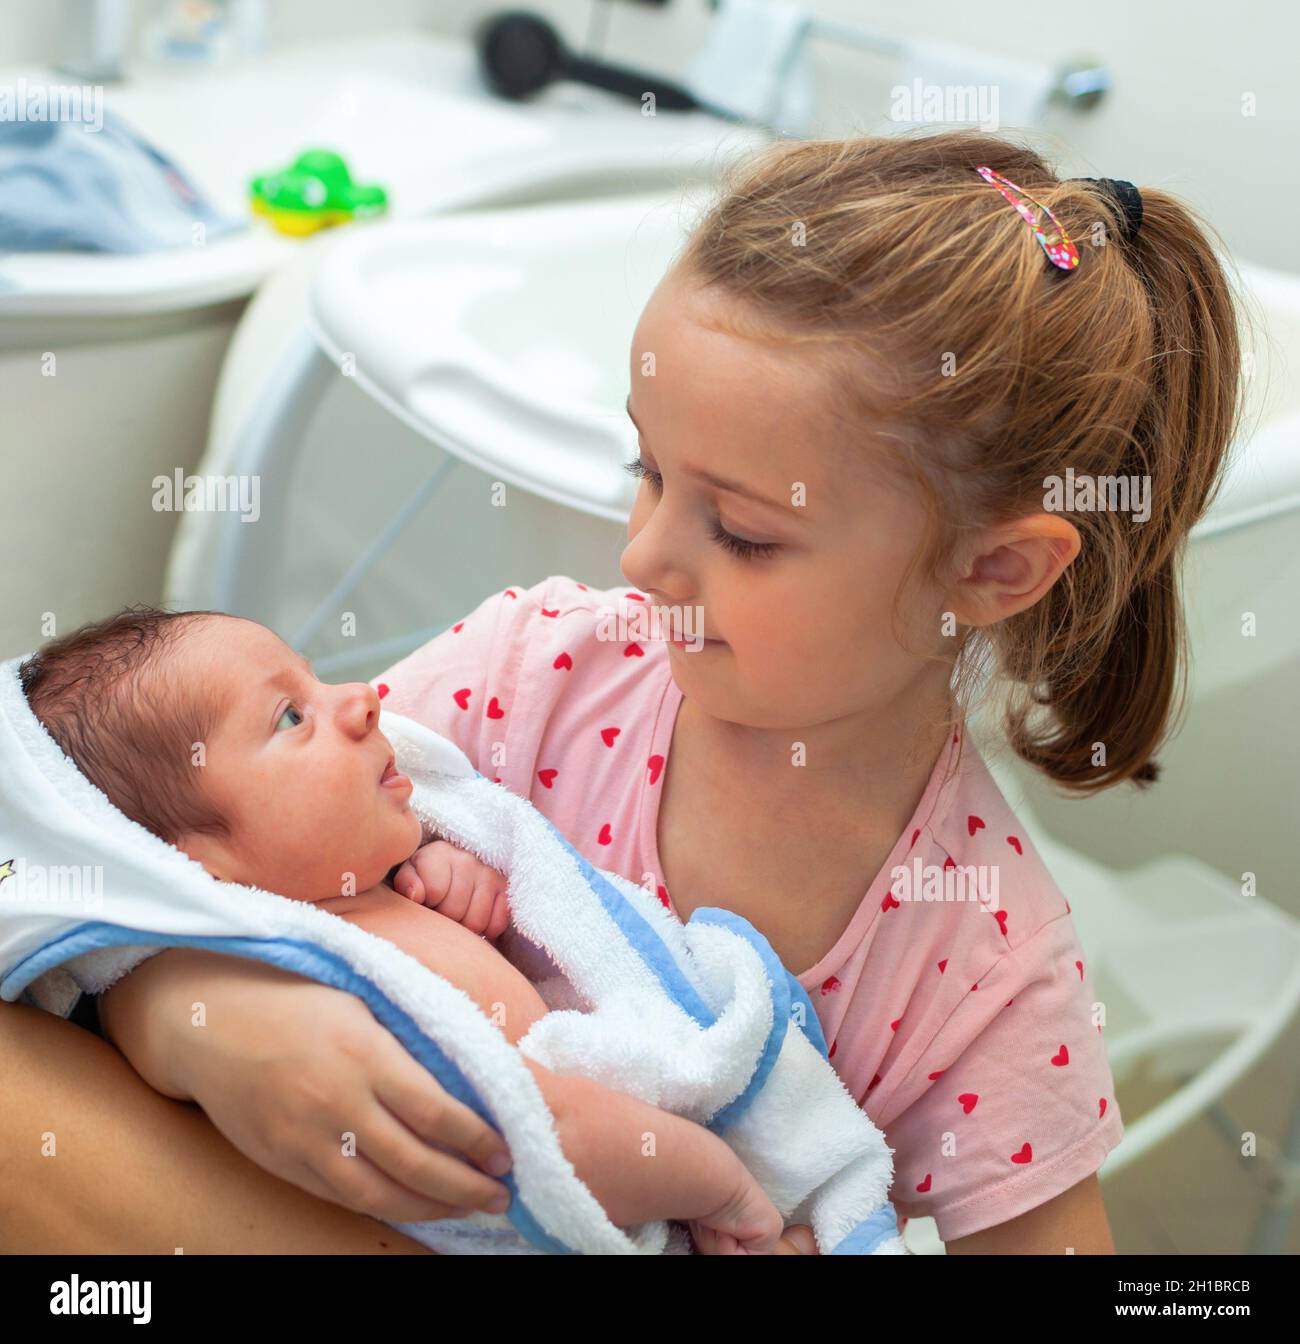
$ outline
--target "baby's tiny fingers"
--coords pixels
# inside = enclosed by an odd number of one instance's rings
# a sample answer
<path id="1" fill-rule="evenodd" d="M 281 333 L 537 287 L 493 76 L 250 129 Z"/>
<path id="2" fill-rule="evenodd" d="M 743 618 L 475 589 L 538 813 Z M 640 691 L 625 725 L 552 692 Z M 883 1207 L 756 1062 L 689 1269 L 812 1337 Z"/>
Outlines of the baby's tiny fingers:
<path id="1" fill-rule="evenodd" d="M 495 897 L 491 915 L 485 935 L 490 940 L 497 938 L 506 930 L 510 921 L 510 913 L 507 894 L 504 890 L 498 892 Z"/>
<path id="2" fill-rule="evenodd" d="M 422 903 L 424 898 L 424 887 L 413 864 L 408 859 L 398 870 L 394 878 L 394 889 L 400 894 L 416 903 Z"/>

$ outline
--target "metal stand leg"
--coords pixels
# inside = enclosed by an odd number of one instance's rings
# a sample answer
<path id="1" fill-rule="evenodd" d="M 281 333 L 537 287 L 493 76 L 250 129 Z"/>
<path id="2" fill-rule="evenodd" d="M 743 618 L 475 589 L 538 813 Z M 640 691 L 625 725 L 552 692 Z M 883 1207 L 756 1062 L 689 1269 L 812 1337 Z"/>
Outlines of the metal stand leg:
<path id="1" fill-rule="evenodd" d="M 337 613 L 342 602 L 350 595 L 373 566 L 386 554 L 405 528 L 440 487 L 457 462 L 448 455 L 403 505 L 324 599 L 320 602 L 307 620 L 288 642 L 299 651 L 304 650 L 330 616 Z"/>
<path id="2" fill-rule="evenodd" d="M 278 566 L 281 539 L 287 523 L 285 507 L 295 458 L 294 449 L 336 369 L 305 327 L 298 333 L 271 376 L 239 438 L 232 461 L 235 475 L 257 479 L 260 511 L 256 521 L 248 522 L 237 511 L 219 514 L 214 588 L 216 609 L 270 623 L 274 614 L 265 598 L 265 580 Z"/>

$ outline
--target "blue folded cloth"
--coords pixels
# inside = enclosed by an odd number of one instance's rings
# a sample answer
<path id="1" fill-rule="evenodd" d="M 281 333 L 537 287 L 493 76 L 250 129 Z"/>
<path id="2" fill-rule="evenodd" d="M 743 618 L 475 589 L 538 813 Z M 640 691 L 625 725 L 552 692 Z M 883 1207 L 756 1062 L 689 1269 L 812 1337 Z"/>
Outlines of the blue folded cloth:
<path id="1" fill-rule="evenodd" d="M 102 130 L 88 130 L 83 123 L 68 121 L 0 121 L 0 251 L 21 252 L 68 250 L 120 253 L 142 253 L 195 245 L 194 224 L 202 223 L 206 242 L 246 227 L 245 223 L 217 211 L 170 160 L 150 145 L 117 116 L 104 112 Z"/>

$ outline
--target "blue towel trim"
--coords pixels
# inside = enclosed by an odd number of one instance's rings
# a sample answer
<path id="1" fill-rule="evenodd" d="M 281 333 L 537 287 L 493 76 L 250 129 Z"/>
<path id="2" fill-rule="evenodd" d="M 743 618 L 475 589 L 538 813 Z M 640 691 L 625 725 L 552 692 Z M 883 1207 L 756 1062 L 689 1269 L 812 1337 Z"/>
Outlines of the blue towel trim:
<path id="1" fill-rule="evenodd" d="M 871 1255 L 882 1242 L 899 1234 L 896 1214 L 891 1202 L 886 1202 L 882 1207 L 852 1229 L 832 1250 L 829 1254 Z"/>
<path id="2" fill-rule="evenodd" d="M 745 919 L 725 909 L 699 906 L 693 913 L 689 922 L 724 928 L 744 938 L 761 957 L 768 977 L 773 1007 L 772 1025 L 754 1071 L 744 1091 L 716 1113 L 708 1122 L 708 1128 L 720 1132 L 735 1123 L 749 1108 L 769 1077 L 779 1055 L 790 1020 L 789 974 L 765 938 Z"/>
<path id="3" fill-rule="evenodd" d="M 792 1013 L 800 1004 L 804 1010 L 796 1019 L 796 1023 L 823 1057 L 829 1059 L 829 1049 L 816 1011 L 808 992 L 792 972 L 788 972 L 790 983 L 790 992 L 792 1003 Z"/>
<path id="4" fill-rule="evenodd" d="M 572 857 L 586 881 L 633 948 L 656 976 L 667 994 L 695 1021 L 707 1029 L 714 1024 L 716 1017 L 686 977 L 659 935 L 618 889 L 613 886 L 567 839 L 549 818 L 543 817 L 551 832 Z"/>
<path id="5" fill-rule="evenodd" d="M 229 955 L 262 961 L 361 997 L 380 1022 L 391 1031 L 414 1058 L 433 1073 L 445 1090 L 498 1130 L 490 1110 L 456 1064 L 427 1035 L 370 980 L 356 972 L 342 957 L 300 940 L 160 934 L 103 923 L 88 923 L 77 927 L 29 955 L 0 982 L 0 997 L 15 998 L 24 986 L 48 969 L 85 952 L 115 946 L 149 945 L 198 947 Z M 512 1171 L 500 1179 L 512 1196 L 506 1216 L 519 1233 L 532 1244 L 552 1254 L 572 1254 L 571 1249 L 545 1232 L 520 1197 Z"/>

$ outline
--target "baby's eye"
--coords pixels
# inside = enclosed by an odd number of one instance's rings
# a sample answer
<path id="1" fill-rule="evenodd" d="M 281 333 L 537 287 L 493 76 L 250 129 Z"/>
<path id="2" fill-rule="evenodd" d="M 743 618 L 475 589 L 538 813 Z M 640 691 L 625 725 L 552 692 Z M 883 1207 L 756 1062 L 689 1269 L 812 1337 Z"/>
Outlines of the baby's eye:
<path id="1" fill-rule="evenodd" d="M 277 730 L 286 725 L 287 720 L 287 727 L 294 727 L 303 722 L 303 715 L 292 705 L 288 705 L 275 724 Z"/>

